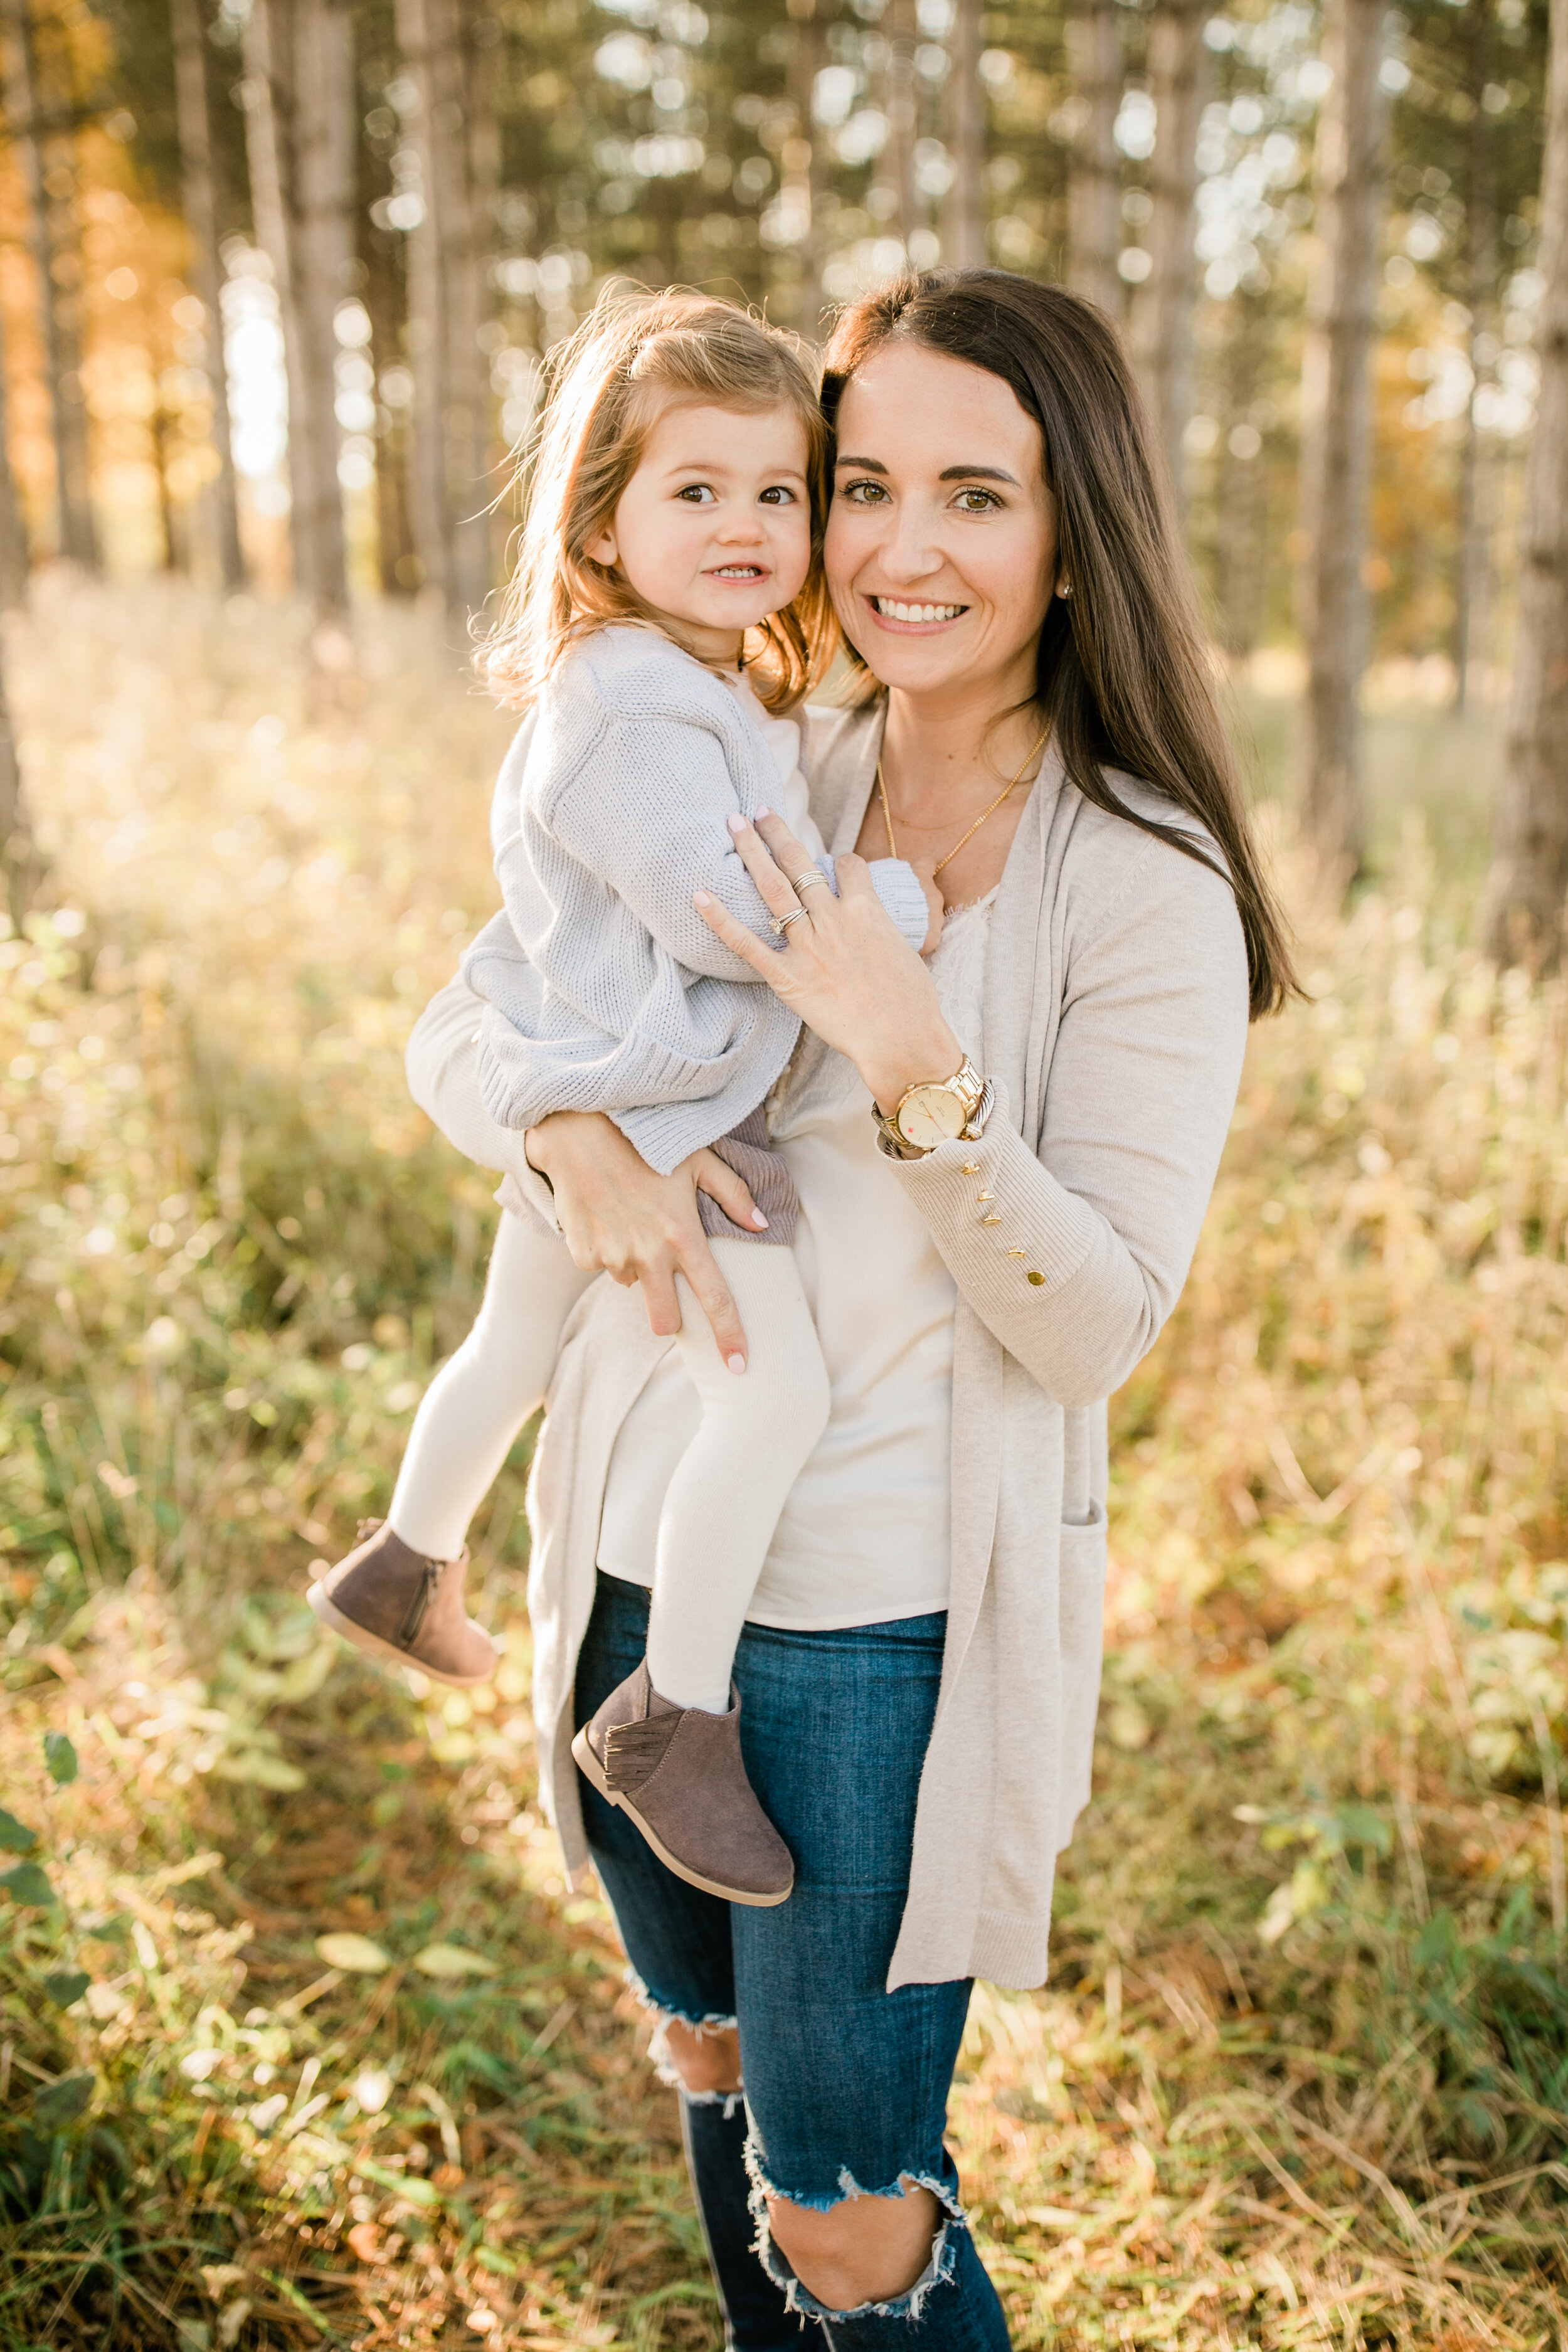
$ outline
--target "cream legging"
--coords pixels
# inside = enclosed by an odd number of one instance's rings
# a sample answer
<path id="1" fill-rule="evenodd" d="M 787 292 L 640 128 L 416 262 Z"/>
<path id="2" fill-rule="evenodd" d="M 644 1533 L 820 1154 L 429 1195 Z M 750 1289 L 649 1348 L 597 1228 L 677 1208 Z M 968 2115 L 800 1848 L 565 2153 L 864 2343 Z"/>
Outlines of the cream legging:
<path id="1" fill-rule="evenodd" d="M 748 1333 L 748 1369 L 738 1376 L 721 1360 L 710 1326 L 683 1279 L 677 1280 L 683 1323 L 677 1343 L 702 1409 L 697 1432 L 672 1475 L 660 1515 L 648 1637 L 648 1670 L 656 1691 L 677 1705 L 726 1710 L 734 1649 L 784 1499 L 826 1426 L 829 1403 L 827 1374 L 791 1248 L 722 1238 L 712 1244 Z M 503 1213 L 479 1316 L 466 1341 L 432 1381 L 418 1411 L 388 1516 L 395 1533 L 426 1558 L 450 1559 L 461 1550 L 468 1526 L 523 1424 L 542 1402 L 554 1368 L 565 1319 L 591 1278 L 576 1270 L 562 1240 L 532 1222 Z"/>

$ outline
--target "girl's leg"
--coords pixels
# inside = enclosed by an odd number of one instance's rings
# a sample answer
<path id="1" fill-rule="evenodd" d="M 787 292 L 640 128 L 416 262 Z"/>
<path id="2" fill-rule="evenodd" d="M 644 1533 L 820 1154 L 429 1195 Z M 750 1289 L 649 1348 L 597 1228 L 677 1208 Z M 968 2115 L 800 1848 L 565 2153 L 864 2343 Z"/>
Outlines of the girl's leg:
<path id="1" fill-rule="evenodd" d="M 481 1308 L 467 1339 L 432 1381 L 418 1409 L 388 1516 L 388 1526 L 412 1552 L 437 1560 L 452 1559 L 462 1550 L 469 1519 L 490 1487 L 521 1427 L 542 1402 L 554 1367 L 564 1321 L 592 1277 L 576 1269 L 563 1240 L 534 1221 L 503 1213 L 493 1250 Z"/>
<path id="2" fill-rule="evenodd" d="M 607 1805 L 586 1779 L 581 1787 L 585 1831 L 601 1885 L 610 1902 L 639 1989 L 662 2016 L 706 2032 L 700 2052 L 732 2036 L 734 1999 L 729 1906 L 683 1883 L 664 1868 L 620 1811 Z M 739 2352 L 826 2352 L 821 2332 L 787 2313 L 785 2294 L 756 2261 L 744 2158 L 747 2121 L 737 2081 L 722 2087 L 679 2091 L 683 2143 L 726 2326 L 726 2342 Z M 643 1589 L 601 1574 L 597 1599 L 575 1672 L 575 1707 L 579 1725 L 636 1669 L 647 1647 L 648 1597 Z M 669 2071 L 679 2083 L 679 2054 L 671 2049 Z"/>
<path id="3" fill-rule="evenodd" d="M 677 1706 L 722 1715 L 729 1709 L 732 1662 L 742 1624 L 784 1501 L 826 1424 L 831 1397 L 820 1345 L 791 1248 L 721 1238 L 711 1244 L 741 1312 L 750 1349 L 746 1370 L 737 1376 L 722 1360 L 707 1320 L 683 1280 L 678 1283 L 683 1321 L 678 1345 L 702 1406 L 700 1426 L 670 1481 L 660 1517 L 647 1651 L 648 1675 L 656 1693 Z"/>

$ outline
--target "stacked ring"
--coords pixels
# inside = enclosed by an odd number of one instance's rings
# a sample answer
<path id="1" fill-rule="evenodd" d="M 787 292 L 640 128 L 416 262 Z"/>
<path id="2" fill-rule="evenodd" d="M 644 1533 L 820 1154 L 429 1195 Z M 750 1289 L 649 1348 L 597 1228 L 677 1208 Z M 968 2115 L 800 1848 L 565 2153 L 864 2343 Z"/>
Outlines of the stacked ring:
<path id="1" fill-rule="evenodd" d="M 771 929 L 775 937 L 781 937 L 791 923 L 805 917 L 807 911 L 802 907 L 797 907 L 782 916 L 771 918 Z"/>
<path id="2" fill-rule="evenodd" d="M 817 868 L 814 867 L 806 872 L 794 878 L 792 887 L 798 892 L 814 883 L 826 885 L 827 877 Z"/>

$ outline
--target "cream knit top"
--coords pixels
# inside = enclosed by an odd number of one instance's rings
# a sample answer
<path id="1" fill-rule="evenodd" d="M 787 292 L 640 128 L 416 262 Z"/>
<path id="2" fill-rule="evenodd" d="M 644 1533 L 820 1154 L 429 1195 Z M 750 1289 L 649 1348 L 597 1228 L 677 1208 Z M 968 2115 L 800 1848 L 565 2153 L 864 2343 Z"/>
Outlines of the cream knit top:
<path id="1" fill-rule="evenodd" d="M 950 1454 L 956 1286 L 918 1208 L 901 1193 L 878 1145 L 868 1093 L 853 1066 L 806 1033 L 768 1104 L 769 1139 L 782 1154 L 800 1198 L 795 1254 L 829 1376 L 832 1403 L 827 1426 L 785 1503 L 746 1616 L 751 1622 L 801 1631 L 854 1627 L 946 1610 L 950 1585 Z M 691 1381 L 672 1342 L 625 1420 L 610 1460 L 597 1559 L 602 1570 L 651 1586 L 660 1508 L 671 1474 L 696 1430 L 700 1410 Z M 962 1042 L 977 1051 L 992 893 L 977 904 L 949 913 L 930 965 L 945 1016 Z"/>
<path id="2" fill-rule="evenodd" d="M 1079 796 L 1048 753 L 1012 845 L 990 923 L 978 1063 L 997 1084 L 997 1102 L 983 1139 L 889 1163 L 889 1176 L 921 1213 L 955 1284 L 950 1471 L 950 1579 L 942 1687 L 921 1777 L 907 1897 L 887 1986 L 978 1976 L 1023 1989 L 1045 1980 L 1055 1860 L 1089 1794 L 1101 1657 L 1107 1473 L 1105 1402 L 1152 1346 L 1184 1283 L 1228 1127 L 1247 1032 L 1247 961 L 1233 894 L 1222 876 Z M 602 1502 L 616 1436 L 665 1347 L 649 1333 L 640 1297 L 605 1279 L 591 1285 L 567 1329 L 531 1486 L 534 1710 L 542 1790 L 574 1871 L 587 1861 L 570 1746 L 574 1663 L 593 1605 Z M 428 1007 L 409 1044 L 414 1095 L 468 1156 L 512 1173 L 549 1207 L 518 1141 L 484 1118 L 473 1076 L 475 998 L 456 982 Z M 837 853 L 853 847 L 871 793 L 882 710 L 811 714 L 804 754 L 819 825 Z M 1147 785 L 1112 772 L 1121 800 L 1152 817 L 1182 821 Z"/>

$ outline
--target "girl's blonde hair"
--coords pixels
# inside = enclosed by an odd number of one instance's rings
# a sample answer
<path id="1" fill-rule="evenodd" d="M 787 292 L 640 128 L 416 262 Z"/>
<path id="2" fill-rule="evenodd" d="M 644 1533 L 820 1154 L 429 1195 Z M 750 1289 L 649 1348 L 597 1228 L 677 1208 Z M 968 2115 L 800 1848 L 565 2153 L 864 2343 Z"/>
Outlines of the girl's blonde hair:
<path id="1" fill-rule="evenodd" d="M 521 709 L 534 700 L 568 646 L 594 630 L 616 621 L 657 625 L 657 617 L 626 581 L 585 551 L 610 524 L 658 415 L 673 401 L 760 411 L 783 405 L 798 417 L 806 439 L 813 566 L 799 596 L 750 634 L 760 641 L 751 662 L 760 699 L 772 710 L 797 703 L 822 674 L 835 644 L 835 624 L 822 575 L 821 551 L 827 504 L 829 437 L 812 376 L 793 340 L 732 304 L 690 293 L 620 291 L 604 297 L 575 333 L 550 355 L 542 409 L 517 468 L 526 510 L 520 559 L 498 625 L 479 651 L 480 672 L 500 700 Z"/>

